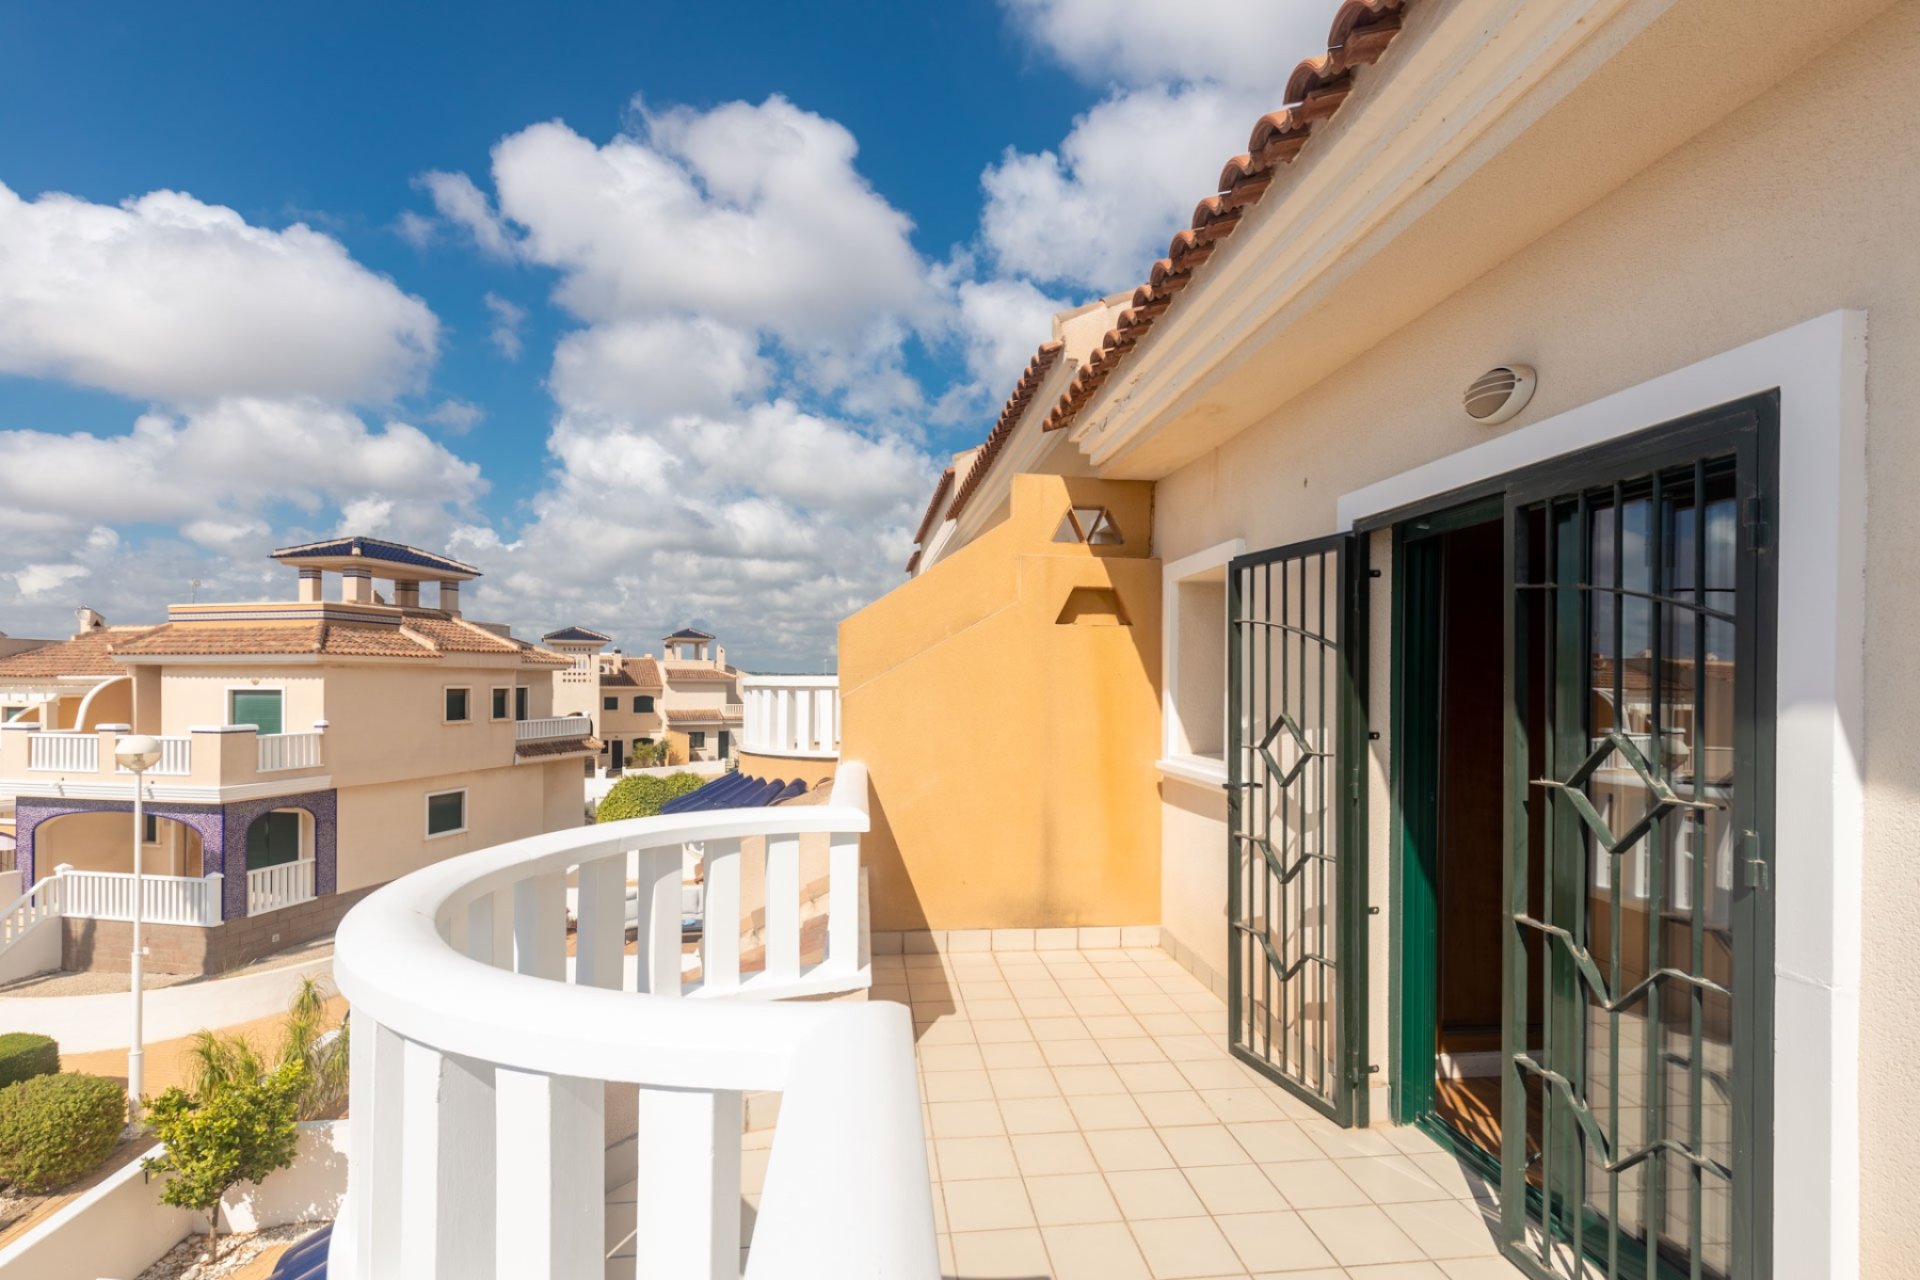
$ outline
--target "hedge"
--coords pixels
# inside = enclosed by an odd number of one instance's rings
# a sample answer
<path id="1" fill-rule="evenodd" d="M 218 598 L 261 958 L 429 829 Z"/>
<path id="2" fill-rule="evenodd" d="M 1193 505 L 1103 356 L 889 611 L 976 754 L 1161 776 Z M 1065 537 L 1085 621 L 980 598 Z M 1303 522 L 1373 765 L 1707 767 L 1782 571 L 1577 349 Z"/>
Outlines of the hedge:
<path id="1" fill-rule="evenodd" d="M 0 1178 L 33 1195 L 58 1190 L 98 1170 L 113 1151 L 126 1121 L 126 1093 L 119 1081 L 103 1077 L 70 1073 L 40 1076 L 0 1089 Z"/>
<path id="2" fill-rule="evenodd" d="M 595 817 L 599 823 L 657 815 L 666 801 L 697 789 L 709 780 L 690 773 L 677 773 L 665 776 L 643 775 L 628 776 L 617 782 L 598 806 Z"/>
<path id="3" fill-rule="evenodd" d="M 59 1046 L 51 1037 L 23 1032 L 0 1034 L 0 1088 L 38 1076 L 54 1074 L 60 1070 Z"/>

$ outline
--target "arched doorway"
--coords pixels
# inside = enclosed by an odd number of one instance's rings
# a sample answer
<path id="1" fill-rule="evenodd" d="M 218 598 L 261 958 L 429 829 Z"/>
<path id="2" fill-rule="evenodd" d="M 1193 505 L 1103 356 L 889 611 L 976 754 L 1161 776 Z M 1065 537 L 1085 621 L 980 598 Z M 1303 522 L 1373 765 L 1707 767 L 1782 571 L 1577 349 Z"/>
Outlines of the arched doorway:
<path id="1" fill-rule="evenodd" d="M 315 845 L 312 815 L 302 808 L 281 808 L 259 814 L 247 827 L 245 845 L 245 872 L 247 891 L 247 912 L 250 916 L 311 900 L 315 895 Z"/>
<path id="2" fill-rule="evenodd" d="M 129 874 L 133 871 L 132 844 L 132 818 L 130 812 L 105 810 L 62 814 L 39 823 L 34 832 L 36 869 L 43 875 L 64 864 L 75 870 Z M 148 876 L 200 877 L 204 874 L 204 848 L 201 833 L 188 824 L 150 811 L 143 816 L 141 871 Z"/>

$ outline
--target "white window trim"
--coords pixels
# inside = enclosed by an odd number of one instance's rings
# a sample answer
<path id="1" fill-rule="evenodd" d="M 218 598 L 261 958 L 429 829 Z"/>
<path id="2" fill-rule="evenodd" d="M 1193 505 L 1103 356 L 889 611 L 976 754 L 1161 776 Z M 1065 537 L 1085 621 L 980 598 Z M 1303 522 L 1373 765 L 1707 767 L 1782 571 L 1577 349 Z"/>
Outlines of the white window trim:
<path id="1" fill-rule="evenodd" d="M 1177 750 L 1177 745 L 1185 739 L 1175 696 L 1180 657 L 1178 583 L 1222 567 L 1247 550 L 1244 539 L 1228 540 L 1164 565 L 1162 599 L 1162 723 L 1161 757 L 1155 764 L 1162 776 L 1210 787 L 1224 787 L 1229 780 L 1225 758 L 1216 759 Z M 1223 726 L 1230 723 L 1231 709 L 1225 707 L 1226 690 L 1222 686 Z"/>
<path id="2" fill-rule="evenodd" d="M 493 722 L 509 721 L 514 719 L 515 686 L 491 686 L 489 698 L 489 720 Z M 502 715 L 493 714 L 493 696 L 504 692 L 507 696 L 506 705 L 506 713 Z"/>
<path id="3" fill-rule="evenodd" d="M 1338 503 L 1339 527 L 1474 483 L 1745 397 L 1776 390 L 1780 395 L 1776 748 L 1777 789 L 1771 875 L 1775 900 L 1773 1170 L 1774 1274 L 1820 1280 L 1842 1280 L 1859 1275 L 1861 914 L 1864 854 L 1864 714 L 1867 316 L 1859 311 L 1835 311 L 1350 493 Z"/>
<path id="4" fill-rule="evenodd" d="M 263 684 L 228 684 L 223 687 L 223 727 L 234 727 L 233 693 L 279 693 L 281 701 L 282 735 L 288 732 L 288 713 L 290 701 L 285 683 Z"/>
<path id="5" fill-rule="evenodd" d="M 441 705 L 444 725 L 467 725 L 475 722 L 474 709 L 473 687 L 469 685 L 448 684 L 442 686 L 442 694 Z M 454 720 L 447 716 L 447 695 L 454 690 L 464 690 L 467 695 L 467 715 L 465 719 Z"/>
<path id="6" fill-rule="evenodd" d="M 468 788 L 459 788 L 427 793 L 423 801 L 423 830 L 425 840 L 433 840 L 462 834 L 468 831 L 470 826 L 470 817 Z M 430 827 L 431 802 L 435 799 L 456 794 L 462 797 L 461 823 L 459 827 L 440 832 L 431 832 Z"/>

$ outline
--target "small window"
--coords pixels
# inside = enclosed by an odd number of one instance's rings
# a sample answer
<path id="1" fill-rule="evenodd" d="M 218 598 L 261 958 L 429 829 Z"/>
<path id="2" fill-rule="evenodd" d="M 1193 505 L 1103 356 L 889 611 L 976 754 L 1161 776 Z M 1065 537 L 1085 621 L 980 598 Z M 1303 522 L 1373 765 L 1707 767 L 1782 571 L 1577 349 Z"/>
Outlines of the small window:
<path id="1" fill-rule="evenodd" d="M 283 693 L 278 690 L 232 690 L 229 696 L 229 720 L 232 725 L 254 725 L 259 735 L 277 735 L 283 733 Z"/>
<path id="2" fill-rule="evenodd" d="M 619 703 L 618 696 L 605 696 L 603 699 L 603 711 L 617 711 Z"/>
<path id="3" fill-rule="evenodd" d="M 445 720 L 450 723 L 466 722 L 471 719 L 470 700 L 470 689 L 463 687 L 447 687 L 445 691 Z"/>
<path id="4" fill-rule="evenodd" d="M 636 742 L 642 745 L 650 746 L 654 744 L 654 739 L 650 737 L 643 737 L 636 739 Z"/>
<path id="5" fill-rule="evenodd" d="M 157 844 L 159 840 L 157 815 L 150 813 L 143 813 L 144 822 L 143 843 L 148 844 Z"/>
<path id="6" fill-rule="evenodd" d="M 512 710 L 511 696 L 514 691 L 505 687 L 495 687 L 491 692 L 491 719 L 500 720 L 508 719 Z"/>
<path id="7" fill-rule="evenodd" d="M 466 801 L 465 789 L 427 795 L 426 834 L 429 838 L 460 832 L 466 829 L 465 805 Z"/>
<path id="8" fill-rule="evenodd" d="M 1243 548 L 1238 541 L 1222 544 L 1166 566 L 1163 571 L 1163 722 L 1162 767 L 1191 780 L 1224 781 L 1227 727 L 1226 701 L 1227 565 Z"/>
<path id="9" fill-rule="evenodd" d="M 690 731 L 688 735 L 690 749 L 704 749 L 706 742 L 706 735 L 704 731 Z"/>
<path id="10" fill-rule="evenodd" d="M 528 699 L 529 691 L 526 686 L 517 686 L 514 691 L 514 720 L 523 721 L 529 718 L 528 707 Z"/>
<path id="11" fill-rule="evenodd" d="M 648 694 L 633 697 L 632 706 L 633 711 L 639 713 L 651 713 L 654 709 L 654 698 Z"/>

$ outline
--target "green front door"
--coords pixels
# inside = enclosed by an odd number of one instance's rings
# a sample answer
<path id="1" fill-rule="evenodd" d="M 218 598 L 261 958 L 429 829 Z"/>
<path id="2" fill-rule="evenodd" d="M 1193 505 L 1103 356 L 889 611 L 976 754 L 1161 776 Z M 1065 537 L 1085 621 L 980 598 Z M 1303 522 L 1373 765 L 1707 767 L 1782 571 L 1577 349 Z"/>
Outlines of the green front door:
<path id="1" fill-rule="evenodd" d="M 1773 405 L 1756 401 L 1525 476 L 1506 492 L 1509 568 L 1508 792 L 1501 1158 L 1504 1249 L 1529 1276 L 1764 1278 L 1769 1276 L 1771 1079 L 1772 548 Z"/>
<path id="2" fill-rule="evenodd" d="M 1342 535 L 1243 556 L 1229 565 L 1229 1039 L 1231 1051 L 1340 1124 L 1365 1123 L 1365 980 L 1364 718 L 1361 703 L 1365 657 L 1364 552 L 1358 538 Z"/>

